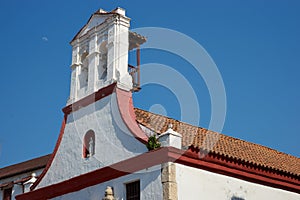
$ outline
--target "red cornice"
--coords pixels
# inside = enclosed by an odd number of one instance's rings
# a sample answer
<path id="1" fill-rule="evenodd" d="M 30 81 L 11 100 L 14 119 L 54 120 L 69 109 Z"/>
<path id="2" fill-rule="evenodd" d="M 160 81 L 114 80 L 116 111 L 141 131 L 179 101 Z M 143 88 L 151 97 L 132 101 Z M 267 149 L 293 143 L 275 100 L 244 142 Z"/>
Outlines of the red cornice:
<path id="1" fill-rule="evenodd" d="M 54 150 L 49 159 L 45 168 L 37 180 L 29 189 L 34 190 L 36 187 L 41 181 L 49 169 L 55 157 L 62 139 L 68 115 L 72 112 L 89 105 L 94 102 L 99 100 L 113 93 L 115 89 L 116 85 L 116 83 L 114 83 L 110 85 L 97 91 L 97 92 L 90 95 L 74 103 L 69 105 L 62 109 L 64 113 L 64 117 L 60 131 L 58 139 L 55 146 Z"/>
<path id="2" fill-rule="evenodd" d="M 125 175 L 130 174 L 149 167 L 168 161 L 169 148 L 162 148 L 156 151 L 146 153 L 106 167 L 96 170 L 92 172 L 81 175 L 65 181 L 42 188 L 20 195 L 15 198 L 18 200 L 44 200 L 49 199 L 69 193 L 77 191 L 91 186 L 111 180 Z M 123 169 L 121 171 L 117 169 Z"/>
<path id="3" fill-rule="evenodd" d="M 286 173 L 285 172 L 276 170 L 261 166 L 259 166 L 231 158 L 229 158 L 223 155 L 219 155 L 214 153 L 209 153 L 203 158 L 201 159 L 212 163 L 214 163 L 243 171 L 247 171 L 247 172 L 259 175 L 273 178 L 281 181 L 285 181 L 289 183 L 295 184 L 296 183 L 300 184 L 299 176 L 294 175 Z M 193 158 L 198 159 L 201 157 L 201 153 L 199 149 L 189 148 L 184 154 L 185 156 Z"/>
<path id="4" fill-rule="evenodd" d="M 66 123 L 67 117 L 66 113 L 64 116 L 64 117 L 61 127 L 58 139 L 55 146 L 54 150 L 49 159 L 45 168 L 41 174 L 38 178 L 30 188 L 30 190 L 32 190 L 36 188 L 36 187 L 40 182 L 47 172 L 50 167 L 52 163 L 52 161 L 53 161 L 58 149 L 62 139 Z"/>
<path id="5" fill-rule="evenodd" d="M 74 103 L 67 106 L 62 109 L 65 114 L 67 115 L 83 107 L 85 107 L 107 96 L 111 95 L 114 91 L 116 87 L 116 83 L 114 83 L 110 85 L 101 89 L 96 92 L 85 97 Z"/>
<path id="6" fill-rule="evenodd" d="M 148 140 L 148 138 L 138 125 L 136 121 L 135 111 L 134 110 L 132 98 L 132 94 L 130 91 L 126 91 L 121 89 L 116 86 L 116 83 L 114 83 L 102 89 L 101 89 L 95 93 L 92 94 L 74 103 L 63 108 L 63 112 L 67 115 L 81 108 L 89 105 L 113 93 L 114 92 L 116 92 L 118 108 L 122 118 L 127 127 L 135 137 L 136 139 L 145 144 Z"/>
<path id="7" fill-rule="evenodd" d="M 181 150 L 170 147 L 165 147 L 155 151 L 149 152 L 92 172 L 55 184 L 42 188 L 17 196 L 17 200 L 36 199 L 47 199 L 73 192 L 113 179 L 156 165 L 167 162 L 176 162 L 188 166 L 209 171 L 216 173 L 225 175 L 260 184 L 295 192 L 300 193 L 300 181 L 298 177 L 287 176 L 277 171 L 264 170 L 261 166 L 256 167 L 219 155 L 207 154 L 204 158 L 200 159 L 198 151 L 192 148 L 186 151 Z M 114 83 L 78 101 L 73 104 L 69 105 L 63 109 L 65 114 L 61 129 L 60 134 L 53 153 L 45 169 L 39 178 L 32 187 L 33 190 L 40 182 L 50 167 L 55 156 L 63 136 L 68 114 L 97 101 L 111 94 L 115 91 L 119 110 L 122 118 L 127 127 L 139 141 L 146 143 L 147 137 L 136 122 L 131 93 L 117 88 L 115 83 Z"/>
<path id="8" fill-rule="evenodd" d="M 256 168 L 252 166 L 249 166 L 244 163 L 240 162 L 235 162 L 223 156 L 219 156 L 208 154 L 203 158 L 199 160 L 199 153 L 189 150 L 184 152 L 182 157 L 174 162 L 178 163 L 182 163 L 181 164 L 197 168 L 202 169 L 224 175 L 241 179 L 247 181 L 264 185 L 282 189 L 294 192 L 300 193 L 300 179 L 298 178 L 285 176 L 275 171 L 274 172 L 261 170 L 263 168 Z"/>
<path id="9" fill-rule="evenodd" d="M 69 193 L 73 192 L 117 178 L 125 175 L 130 174 L 149 167 L 168 162 L 173 162 L 196 168 L 205 170 L 216 173 L 238 178 L 244 180 L 276 188 L 278 188 L 293 192 L 300 193 L 300 184 L 299 180 L 290 180 L 288 181 L 282 177 L 273 176 L 269 174 L 255 174 L 245 167 L 241 166 L 232 166 L 233 164 L 227 165 L 220 162 L 217 157 L 212 157 L 201 159 L 191 152 L 187 152 L 171 147 L 165 147 L 157 150 L 145 153 L 140 155 L 94 171 L 71 179 L 26 193 L 23 194 L 16 197 L 17 200 L 34 200 L 49 199 Z"/>
<path id="10" fill-rule="evenodd" d="M 134 109 L 132 99 L 132 93 L 127 91 L 121 90 L 123 89 L 116 88 L 117 101 L 118 105 L 119 111 L 123 120 L 127 127 L 135 137 L 136 139 L 145 144 L 148 140 L 148 138 L 145 134 L 141 129 L 137 123 Z"/>
<path id="11" fill-rule="evenodd" d="M 47 172 L 52 164 L 57 152 L 61 142 L 66 124 L 68 115 L 73 112 L 83 107 L 85 107 L 95 102 L 100 100 L 105 97 L 110 95 L 114 92 L 116 92 L 118 107 L 122 118 L 124 122 L 128 128 L 135 137 L 137 139 L 141 142 L 146 143 L 147 141 L 147 137 L 143 131 L 140 128 L 135 120 L 134 108 L 133 107 L 131 92 L 122 90 L 116 87 L 116 83 L 115 83 L 103 88 L 92 94 L 74 103 L 69 105 L 62 109 L 64 113 L 64 119 L 60 131 L 59 137 L 56 143 L 56 145 L 45 168 L 41 174 L 36 182 L 32 185 L 30 189 L 34 190 L 44 177 Z"/>

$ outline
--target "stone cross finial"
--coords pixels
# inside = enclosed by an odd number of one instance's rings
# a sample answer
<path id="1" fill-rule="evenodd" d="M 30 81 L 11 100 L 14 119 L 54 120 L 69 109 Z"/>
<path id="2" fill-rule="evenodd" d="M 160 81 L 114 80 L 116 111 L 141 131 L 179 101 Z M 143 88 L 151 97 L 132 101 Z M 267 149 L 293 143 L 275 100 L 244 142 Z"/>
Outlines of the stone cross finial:
<path id="1" fill-rule="evenodd" d="M 105 191 L 105 197 L 101 200 L 115 200 L 113 193 L 113 191 L 111 187 L 109 186 L 108 185 Z"/>

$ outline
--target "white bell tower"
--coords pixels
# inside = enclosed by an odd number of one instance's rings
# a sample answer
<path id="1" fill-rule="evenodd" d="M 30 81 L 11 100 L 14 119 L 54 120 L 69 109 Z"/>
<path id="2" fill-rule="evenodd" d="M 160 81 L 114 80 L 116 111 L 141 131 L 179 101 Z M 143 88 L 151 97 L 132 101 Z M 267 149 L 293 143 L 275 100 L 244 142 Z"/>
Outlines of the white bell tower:
<path id="1" fill-rule="evenodd" d="M 139 90 L 138 78 L 139 70 L 139 46 L 146 41 L 145 37 L 133 32 L 129 32 L 129 18 L 125 16 L 125 10 L 118 8 L 112 11 L 107 12 L 100 9 L 92 15 L 88 21 L 78 33 L 71 42 L 72 48 L 72 65 L 71 86 L 70 97 L 66 105 L 63 109 L 64 117 L 59 137 L 54 150 L 45 169 L 42 174 L 32 186 L 33 189 L 38 189 L 55 184 L 63 183 L 65 181 L 119 162 L 138 155 L 147 151 L 145 144 L 148 138 L 139 126 L 136 121 L 132 99 L 132 92 Z M 137 66 L 128 65 L 128 52 L 136 48 L 137 58 Z"/>
<path id="2" fill-rule="evenodd" d="M 128 91 L 133 90 L 133 84 L 132 77 L 128 71 L 128 56 L 129 46 L 139 47 L 139 44 L 129 45 L 129 35 L 130 19 L 125 16 L 125 11 L 121 8 L 116 8 L 115 10 L 108 12 L 101 9 L 94 13 L 90 18 L 87 23 L 77 34 L 70 43 L 72 47 L 71 83 L 70 96 L 67 104 L 71 104 L 113 83 L 117 83 L 118 87 Z"/>

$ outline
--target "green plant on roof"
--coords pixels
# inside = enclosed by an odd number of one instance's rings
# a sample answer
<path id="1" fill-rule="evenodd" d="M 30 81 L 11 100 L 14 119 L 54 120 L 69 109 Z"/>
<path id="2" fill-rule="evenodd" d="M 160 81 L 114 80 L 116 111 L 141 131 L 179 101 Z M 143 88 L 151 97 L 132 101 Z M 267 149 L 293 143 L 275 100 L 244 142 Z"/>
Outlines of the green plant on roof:
<path id="1" fill-rule="evenodd" d="M 146 147 L 147 147 L 149 151 L 159 148 L 161 145 L 159 141 L 158 140 L 155 135 L 150 136 L 148 139 L 148 143 L 147 141 Z"/>

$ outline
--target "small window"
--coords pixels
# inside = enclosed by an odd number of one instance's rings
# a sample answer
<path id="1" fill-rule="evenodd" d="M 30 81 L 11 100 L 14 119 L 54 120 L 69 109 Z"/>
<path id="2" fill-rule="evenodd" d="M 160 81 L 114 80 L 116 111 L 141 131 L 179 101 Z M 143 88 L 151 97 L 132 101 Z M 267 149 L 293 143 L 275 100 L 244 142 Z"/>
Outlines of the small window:
<path id="1" fill-rule="evenodd" d="M 139 180 L 137 181 L 126 184 L 126 200 L 140 200 L 140 182 Z"/>
<path id="2" fill-rule="evenodd" d="M 10 187 L 3 190 L 3 200 L 11 200 L 12 194 L 12 187 Z"/>
<path id="3" fill-rule="evenodd" d="M 95 135 L 94 131 L 90 130 L 85 134 L 85 135 L 83 139 L 83 158 L 88 158 L 94 155 L 95 153 Z"/>

